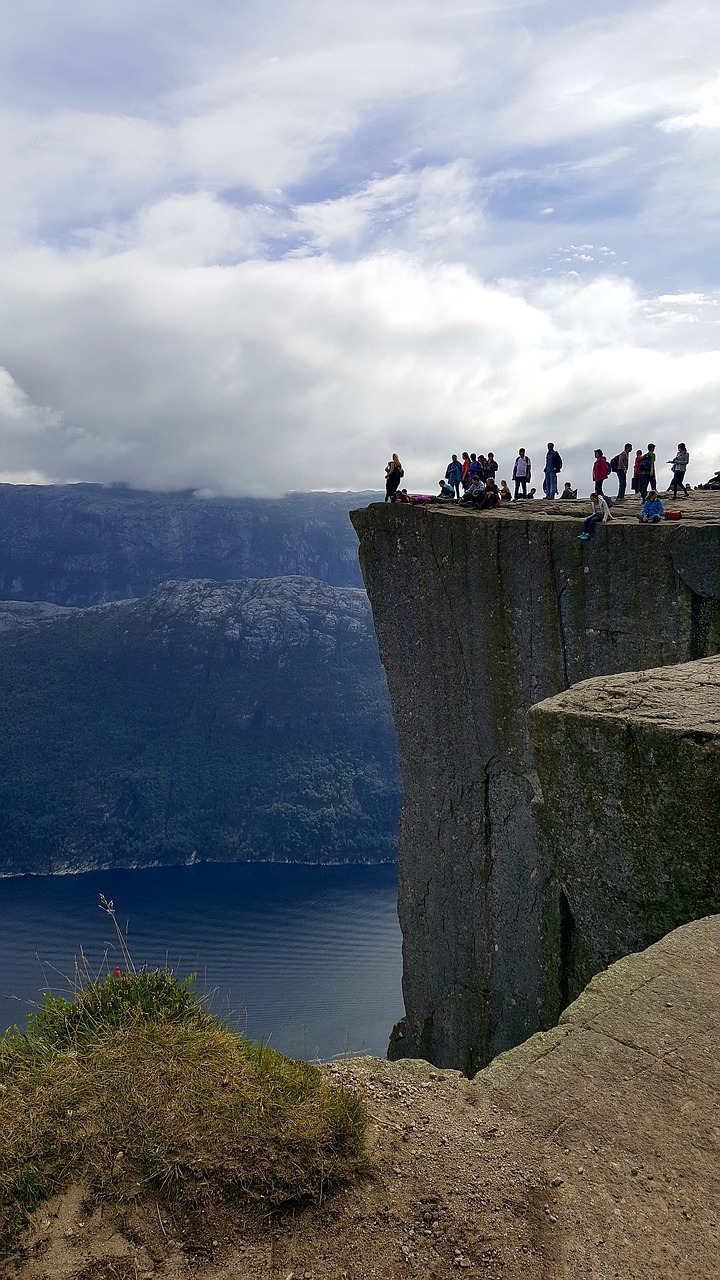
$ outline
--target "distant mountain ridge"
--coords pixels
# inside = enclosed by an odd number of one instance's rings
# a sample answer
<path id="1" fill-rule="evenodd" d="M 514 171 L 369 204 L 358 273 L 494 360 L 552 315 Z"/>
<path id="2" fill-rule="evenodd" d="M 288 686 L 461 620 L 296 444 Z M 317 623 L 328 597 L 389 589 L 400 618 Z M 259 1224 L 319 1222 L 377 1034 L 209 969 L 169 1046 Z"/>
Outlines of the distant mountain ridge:
<path id="1" fill-rule="evenodd" d="M 140 866 L 202 860 L 220 861 L 369 862 L 394 858 L 400 789 L 393 724 L 368 601 L 360 589 L 335 587 L 305 577 L 166 583 L 143 598 L 72 611 L 0 634 L 0 715 L 6 730 L 0 738 L 0 874 L 68 872 L 111 866 Z"/>
<path id="2" fill-rule="evenodd" d="M 0 600 L 46 601 L 61 605 L 85 606 L 105 601 L 141 597 L 166 580 L 262 578 L 297 574 L 316 578 L 335 586 L 362 587 L 357 554 L 357 542 L 348 517 L 349 510 L 379 496 L 371 493 L 297 493 L 275 499 L 203 497 L 191 492 L 153 492 L 95 484 L 52 486 L 0 485 Z"/>

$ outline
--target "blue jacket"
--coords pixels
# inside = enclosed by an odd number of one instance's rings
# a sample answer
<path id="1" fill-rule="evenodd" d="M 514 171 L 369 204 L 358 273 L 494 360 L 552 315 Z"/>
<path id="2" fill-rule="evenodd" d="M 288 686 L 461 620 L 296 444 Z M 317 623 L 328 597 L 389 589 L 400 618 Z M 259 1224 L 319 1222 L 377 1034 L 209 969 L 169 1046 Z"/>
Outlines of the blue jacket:
<path id="1" fill-rule="evenodd" d="M 451 461 L 446 470 L 445 474 L 448 481 L 453 485 L 460 483 L 462 472 L 462 464 L 458 461 Z"/>
<path id="2" fill-rule="evenodd" d="M 664 516 L 664 507 L 662 501 L 658 498 L 651 500 L 647 499 L 643 504 L 642 511 L 642 517 L 651 518 L 655 516 Z"/>

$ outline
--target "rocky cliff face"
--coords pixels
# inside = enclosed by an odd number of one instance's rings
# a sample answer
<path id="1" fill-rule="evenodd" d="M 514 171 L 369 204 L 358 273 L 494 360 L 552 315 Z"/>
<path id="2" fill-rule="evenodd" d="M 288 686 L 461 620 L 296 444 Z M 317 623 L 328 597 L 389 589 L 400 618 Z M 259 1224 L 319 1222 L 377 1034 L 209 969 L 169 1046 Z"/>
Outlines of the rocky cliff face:
<path id="1" fill-rule="evenodd" d="M 542 796 L 536 811 L 540 847 L 561 889 L 560 970 L 564 999 L 575 999 L 593 976 L 623 956 L 643 949 L 683 922 L 707 916 L 720 909 L 720 656 L 691 663 L 588 680 L 533 707 L 529 714 L 529 728 Z"/>
<path id="2" fill-rule="evenodd" d="M 165 580 L 174 579 L 264 577 L 304 574 L 338 586 L 361 586 L 355 541 L 347 519 L 348 508 L 372 495 L 323 493 L 293 494 L 276 500 L 204 498 L 190 492 L 154 493 L 88 484 L 57 486 L 0 486 L 0 598 L 80 606 L 143 595 Z"/>
<path id="3" fill-rule="evenodd" d="M 588 677 L 683 662 L 713 653 L 720 647 L 720 507 L 711 494 L 687 504 L 685 521 L 649 528 L 622 514 L 586 545 L 577 540 L 582 504 L 518 504 L 495 513 L 474 514 L 443 507 L 373 506 L 352 513 L 396 723 L 405 796 L 400 829 L 399 911 L 403 933 L 405 1016 L 390 1047 L 393 1056 L 418 1056 L 471 1073 L 501 1051 L 556 1021 L 564 999 L 559 964 L 561 905 L 556 877 L 537 841 L 533 803 L 540 793 L 527 733 L 528 707 Z"/>

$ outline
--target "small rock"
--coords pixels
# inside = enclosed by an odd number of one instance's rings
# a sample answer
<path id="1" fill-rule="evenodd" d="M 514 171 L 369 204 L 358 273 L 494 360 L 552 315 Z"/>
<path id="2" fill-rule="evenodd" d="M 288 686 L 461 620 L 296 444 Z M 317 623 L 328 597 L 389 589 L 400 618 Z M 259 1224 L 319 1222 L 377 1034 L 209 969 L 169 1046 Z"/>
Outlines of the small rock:
<path id="1" fill-rule="evenodd" d="M 564 1178 L 560 1176 L 556 1176 L 552 1181 L 552 1187 L 561 1187 L 564 1183 Z"/>

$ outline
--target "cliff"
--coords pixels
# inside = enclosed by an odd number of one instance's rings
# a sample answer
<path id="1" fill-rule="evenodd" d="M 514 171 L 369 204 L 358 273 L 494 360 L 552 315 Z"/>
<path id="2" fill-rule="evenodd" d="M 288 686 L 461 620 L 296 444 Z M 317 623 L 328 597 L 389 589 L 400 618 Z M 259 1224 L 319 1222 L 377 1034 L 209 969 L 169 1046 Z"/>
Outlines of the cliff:
<path id="1" fill-rule="evenodd" d="M 720 656 L 687 664 L 588 680 L 530 708 L 529 729 L 542 796 L 537 812 L 539 845 L 561 889 L 560 968 L 563 998 L 575 999 L 594 975 L 625 955 L 650 945 L 683 922 L 706 916 L 720 908 Z"/>
<path id="2" fill-rule="evenodd" d="M 304 577 L 165 584 L 143 599 L 59 612 L 57 617 L 0 634 L 0 874 L 51 873 L 114 866 L 170 864 L 202 859 L 219 861 L 368 862 L 394 859 L 400 794 L 393 726 L 367 597 L 360 588 L 334 588 Z"/>
<path id="3" fill-rule="evenodd" d="M 714 494 L 693 495 L 684 507 L 684 521 L 640 527 L 630 500 L 587 546 L 576 539 L 584 503 L 519 504 L 482 515 L 443 506 L 375 505 L 352 513 L 396 724 L 404 792 L 399 855 L 399 912 L 403 935 L 405 1017 L 391 1042 L 391 1056 L 418 1056 L 471 1074 L 495 1055 L 556 1021 L 563 1004 L 561 897 L 555 871 L 538 841 L 532 803 L 540 796 L 527 726 L 530 706 L 590 677 L 685 662 L 717 652 L 720 634 L 720 503 Z"/>
<path id="4" fill-rule="evenodd" d="M 289 575 L 311 576 L 336 586 L 360 586 L 355 541 L 346 516 L 350 504 L 368 500 L 372 494 L 298 493 L 271 500 L 203 497 L 192 492 L 151 492 L 91 484 L 58 486 L 0 485 L 0 598 L 80 606 L 143 595 L 166 580 L 259 578 Z M 290 478 L 278 475 L 278 489 Z"/>

